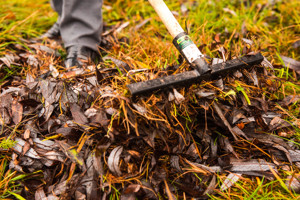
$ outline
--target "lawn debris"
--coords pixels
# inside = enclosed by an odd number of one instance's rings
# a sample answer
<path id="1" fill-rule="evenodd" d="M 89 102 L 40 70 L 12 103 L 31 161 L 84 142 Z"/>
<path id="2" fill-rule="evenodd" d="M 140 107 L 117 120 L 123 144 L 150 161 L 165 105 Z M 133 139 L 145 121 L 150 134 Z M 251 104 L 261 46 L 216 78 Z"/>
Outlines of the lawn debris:
<path id="1" fill-rule="evenodd" d="M 299 180 L 300 159 L 299 140 L 295 136 L 299 131 L 299 88 L 295 80 L 299 74 L 299 62 L 289 57 L 280 56 L 283 62 L 294 73 L 286 78 L 274 77 L 274 71 L 282 69 L 287 70 L 281 65 L 268 61 L 269 56 L 263 51 L 263 63 L 244 69 L 235 69 L 229 74 L 220 72 L 224 60 L 241 57 L 237 52 L 227 49 L 228 43 L 222 44 L 223 34 L 216 36 L 217 43 L 211 45 L 211 54 L 203 55 L 211 65 L 216 67 L 211 72 L 219 71 L 213 79 L 204 79 L 196 83 L 171 87 L 154 94 L 151 92 L 133 99 L 126 85 L 191 72 L 191 67 L 179 57 L 176 63 L 168 63 L 162 68 L 154 67 L 146 60 L 138 60 L 133 58 L 134 51 L 125 55 L 119 52 L 126 44 L 116 37 L 126 27 L 140 30 L 152 22 L 150 18 L 138 18 L 137 23 L 126 21 L 118 21 L 103 33 L 103 60 L 98 66 L 92 65 L 79 69 L 65 70 L 57 49 L 61 48 L 47 42 L 28 44 L 31 51 L 21 46 L 14 46 L 15 52 L 0 58 L 0 70 L 11 69 L 15 66 L 25 67 L 17 74 L 4 77 L 0 87 L 0 127 L 1 133 L 0 152 L 9 158 L 8 167 L 4 169 L 19 175 L 37 173 L 15 182 L 20 183 L 18 194 L 27 199 L 45 200 L 72 199 L 193 199 L 206 199 L 214 195 L 233 190 L 237 183 L 264 179 L 264 183 L 278 179 L 282 170 L 286 174 L 283 184 L 289 191 L 300 193 Z M 251 49 L 257 41 L 239 33 L 233 33 L 231 38 L 239 42 L 241 53 L 245 44 L 248 54 L 254 55 Z M 181 4 L 181 12 L 187 15 L 193 8 L 188 4 Z M 224 7 L 223 12 L 232 17 L 237 15 L 236 11 Z M 295 112 L 288 112 L 291 107 Z M 109 51 L 119 51 L 113 54 Z"/>

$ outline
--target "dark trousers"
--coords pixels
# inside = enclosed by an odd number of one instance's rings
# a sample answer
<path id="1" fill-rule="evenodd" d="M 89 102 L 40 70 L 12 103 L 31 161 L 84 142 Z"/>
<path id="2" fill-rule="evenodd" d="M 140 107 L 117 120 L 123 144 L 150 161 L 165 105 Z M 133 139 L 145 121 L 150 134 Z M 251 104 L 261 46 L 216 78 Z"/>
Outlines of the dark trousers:
<path id="1" fill-rule="evenodd" d="M 98 51 L 97 47 L 99 46 L 102 29 L 103 22 L 102 21 L 102 14 L 101 9 L 103 0 L 51 0 L 51 6 L 59 15 L 58 24 L 59 22 L 61 36 L 65 47 L 67 48 L 74 45 L 78 45 L 88 47 L 92 49 Z"/>

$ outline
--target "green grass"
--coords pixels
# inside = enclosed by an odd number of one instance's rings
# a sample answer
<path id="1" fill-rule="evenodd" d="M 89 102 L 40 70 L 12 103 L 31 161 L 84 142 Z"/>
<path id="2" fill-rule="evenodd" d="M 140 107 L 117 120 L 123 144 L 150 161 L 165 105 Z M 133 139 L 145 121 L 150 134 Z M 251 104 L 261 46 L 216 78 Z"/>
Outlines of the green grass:
<path id="1" fill-rule="evenodd" d="M 272 5 L 269 0 L 239 1 L 224 0 L 200 1 L 187 0 L 183 1 L 168 0 L 166 2 L 170 9 L 179 13 L 176 17 L 184 29 L 188 29 L 191 37 L 204 53 L 212 57 L 220 57 L 215 39 L 218 34 L 221 44 L 233 55 L 241 55 L 245 44 L 241 41 L 243 37 L 253 40 L 252 51 L 261 51 L 274 65 L 283 65 L 279 55 L 287 56 L 300 61 L 299 49 L 294 49 L 291 44 L 300 39 L 300 0 L 277 1 Z M 163 68 L 177 61 L 178 53 L 172 44 L 172 39 L 149 3 L 144 0 L 115 0 L 103 2 L 106 6 L 103 10 L 104 21 L 108 26 L 129 21 L 130 25 L 121 32 L 118 37 L 127 36 L 130 40 L 130 44 L 118 44 L 106 53 L 120 60 L 129 59 L 138 68 Z M 0 58 L 8 52 L 17 52 L 13 44 L 27 45 L 21 38 L 27 39 L 34 38 L 48 29 L 56 20 L 57 14 L 51 10 L 48 0 L 29 0 L 2 0 L 0 6 Z M 216 199 L 291 199 L 294 194 L 288 193 L 280 183 L 278 179 L 270 182 L 258 179 L 244 179 L 230 189 L 211 197 Z M 287 95 L 300 93 L 300 86 L 292 73 L 286 68 L 275 69 L 275 75 L 284 83 L 278 92 L 271 94 L 273 99 L 282 99 Z M 0 183 L 0 198 L 5 198 L 12 195 L 11 192 L 15 193 L 17 185 L 12 178 L 16 176 L 15 172 L 7 171 L 7 158 L 0 163 L 1 183 L 7 181 L 8 187 L 4 188 Z M 8 77 L 16 74 L 21 69 L 14 68 L 1 68 L 0 84 Z M 299 112 L 299 104 L 290 105 L 287 110 L 293 117 L 287 118 L 292 122 L 298 120 Z M 153 19 L 137 31 L 132 29 L 144 20 L 149 18 Z M 180 10 L 180 2 L 184 2 L 185 6 L 189 9 L 189 14 L 182 15 Z M 241 91 L 246 96 L 245 88 L 238 86 L 236 91 Z M 120 193 L 116 190 L 111 199 L 116 199 Z M 299 141 L 300 137 L 300 130 L 294 135 Z M 248 34 L 242 36 L 242 31 L 246 29 Z M 223 9 L 227 8 L 235 13 L 235 15 Z M 107 9 L 109 5 L 112 9 Z"/>
<path id="2" fill-rule="evenodd" d="M 211 196 L 211 198 L 215 200 L 228 199 L 242 199 L 246 200 L 259 199 L 276 199 L 280 200 L 287 199 L 297 199 L 297 194 L 294 192 L 288 192 L 281 186 L 279 181 L 278 180 L 272 181 L 265 181 L 264 178 L 256 178 L 256 180 L 250 180 L 250 179 L 237 182 L 234 187 L 225 191 L 219 191 L 218 194 L 222 196 L 221 197 L 216 195 Z"/>
<path id="3" fill-rule="evenodd" d="M 52 25 L 55 21 L 57 15 L 53 12 L 51 10 L 50 6 L 47 4 L 48 0 L 37 1 L 35 0 L 31 1 L 19 0 L 2 0 L 0 6 L 0 56 L 4 54 L 9 50 L 13 50 L 12 45 L 17 44 L 26 45 L 22 42 L 21 38 L 27 39 L 38 36 L 40 34 Z"/>
<path id="4" fill-rule="evenodd" d="M 9 197 L 14 196 L 18 199 L 22 200 L 25 199 L 21 197 L 18 193 L 20 189 L 18 182 L 17 184 L 16 181 L 17 181 L 24 178 L 23 175 L 18 175 L 20 176 L 15 175 L 18 173 L 16 171 L 12 172 L 11 170 L 7 170 L 9 161 L 8 157 L 2 156 L 1 155 L 0 170 L 0 199 L 6 199 Z"/>

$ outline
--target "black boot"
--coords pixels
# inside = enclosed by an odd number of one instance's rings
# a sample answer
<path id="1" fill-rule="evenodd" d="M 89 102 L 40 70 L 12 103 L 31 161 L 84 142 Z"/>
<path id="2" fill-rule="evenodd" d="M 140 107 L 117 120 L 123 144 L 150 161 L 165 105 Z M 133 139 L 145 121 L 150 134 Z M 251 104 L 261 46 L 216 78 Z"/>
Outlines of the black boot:
<path id="1" fill-rule="evenodd" d="M 82 46 L 77 46 L 75 45 L 67 48 L 67 57 L 65 61 L 65 64 L 66 68 L 74 67 L 75 66 L 79 68 L 87 65 L 91 62 L 98 64 L 99 61 L 100 63 L 100 57 L 99 53 L 89 48 Z"/>
<path id="2" fill-rule="evenodd" d="M 53 39 L 58 39 L 60 36 L 60 30 L 59 25 L 56 21 L 55 25 L 54 23 L 51 28 L 45 33 L 38 38 L 42 39 L 46 38 Z"/>

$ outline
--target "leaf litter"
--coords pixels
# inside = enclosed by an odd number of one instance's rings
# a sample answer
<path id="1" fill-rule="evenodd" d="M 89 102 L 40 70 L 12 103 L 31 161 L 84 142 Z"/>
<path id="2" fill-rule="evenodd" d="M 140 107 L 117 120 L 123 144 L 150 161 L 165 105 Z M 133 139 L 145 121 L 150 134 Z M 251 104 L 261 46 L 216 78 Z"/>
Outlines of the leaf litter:
<path id="1" fill-rule="evenodd" d="M 213 82 L 205 81 L 187 88 L 173 88 L 169 90 L 132 99 L 125 88 L 128 83 L 165 75 L 178 69 L 171 66 L 158 72 L 147 68 L 130 58 L 115 58 L 107 55 L 101 65 L 67 71 L 60 66 L 62 61 L 46 60 L 42 57 L 59 56 L 58 51 L 44 44 L 28 45 L 35 53 L 22 53 L 18 56 L 9 54 L 1 58 L 0 66 L 22 65 L 27 67 L 26 74 L 21 74 L 25 79 L 15 76 L 6 85 L 2 85 L 0 97 L 1 136 L 14 139 L 15 143 L 11 151 L 10 168 L 20 173 L 35 172 L 41 170 L 40 175 L 21 182 L 22 187 L 20 194 L 27 199 L 105 199 L 112 195 L 117 195 L 122 199 L 158 199 L 162 196 L 167 199 L 204 198 L 230 188 L 245 177 L 265 177 L 269 180 L 274 180 L 282 165 L 300 166 L 300 151 L 296 145 L 291 145 L 285 140 L 279 137 L 279 133 L 299 128 L 299 121 L 286 121 L 290 116 L 282 110 L 299 102 L 299 95 L 288 95 L 276 101 L 271 95 L 279 91 L 281 87 L 274 87 L 271 80 L 274 67 L 266 58 L 263 63 L 248 70 L 241 70 Z M 111 38 L 127 26 L 130 22 L 124 22 L 104 34 L 108 52 L 118 41 L 111 42 Z M 299 173 L 288 176 L 285 184 L 291 190 L 300 192 Z M 224 62 L 229 51 L 223 47 L 217 46 L 215 50 L 220 52 L 219 58 L 211 58 L 212 63 Z M 299 73 L 298 61 L 281 56 L 285 65 Z M 136 30 L 149 22 L 148 18 L 136 26 Z M 247 45 L 252 45 L 253 41 L 245 38 L 241 38 Z M 225 7 L 224 11 L 236 16 L 234 11 Z M 181 12 L 185 13 L 189 11 L 182 3 Z M 218 185 L 217 177 L 222 179 L 222 185 Z"/>

